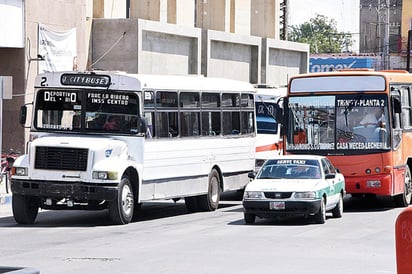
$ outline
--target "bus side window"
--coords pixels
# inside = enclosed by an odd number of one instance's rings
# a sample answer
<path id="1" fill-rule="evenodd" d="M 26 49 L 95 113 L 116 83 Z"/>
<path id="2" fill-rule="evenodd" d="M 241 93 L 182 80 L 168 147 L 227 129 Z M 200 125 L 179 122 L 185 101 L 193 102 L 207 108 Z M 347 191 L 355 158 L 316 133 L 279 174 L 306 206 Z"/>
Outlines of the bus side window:
<path id="1" fill-rule="evenodd" d="M 201 99 L 202 111 L 201 116 L 202 136 L 211 136 L 220 135 L 221 131 L 221 104 L 220 95 L 215 93 L 204 92 L 201 96 L 202 100 Z"/>
<path id="2" fill-rule="evenodd" d="M 231 112 L 224 112 L 223 115 L 223 135 L 236 135 L 240 134 L 240 112 L 238 111 L 235 111 Z"/>
<path id="3" fill-rule="evenodd" d="M 202 135 L 205 136 L 211 136 L 220 135 L 221 131 L 221 117 L 220 112 L 216 111 L 210 111 L 206 112 L 202 112 Z"/>
<path id="4" fill-rule="evenodd" d="M 176 112 L 159 112 L 157 113 L 156 114 L 156 124 L 155 131 L 157 135 L 156 136 L 161 138 L 164 137 L 177 137 L 179 134 L 178 121 L 177 116 L 178 118 L 178 113 Z"/>
<path id="5" fill-rule="evenodd" d="M 182 112 L 180 113 L 181 121 L 181 136 L 197 136 L 199 135 L 200 127 L 199 112 Z"/>
<path id="6" fill-rule="evenodd" d="M 156 136 L 155 133 L 155 124 L 154 112 L 146 112 L 145 115 L 145 117 L 147 121 L 147 125 L 146 138 L 152 138 Z"/>

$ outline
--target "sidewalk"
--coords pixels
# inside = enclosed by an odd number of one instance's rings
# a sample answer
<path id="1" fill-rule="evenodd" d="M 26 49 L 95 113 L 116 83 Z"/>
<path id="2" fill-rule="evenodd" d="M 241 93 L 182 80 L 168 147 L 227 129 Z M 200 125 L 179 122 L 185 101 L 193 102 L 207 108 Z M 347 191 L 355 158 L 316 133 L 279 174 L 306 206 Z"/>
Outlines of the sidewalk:
<path id="1" fill-rule="evenodd" d="M 0 185 L 0 218 L 5 217 L 12 216 L 12 212 L 11 207 L 12 196 L 9 190 L 9 193 L 6 193 L 5 182 L 1 182 Z"/>

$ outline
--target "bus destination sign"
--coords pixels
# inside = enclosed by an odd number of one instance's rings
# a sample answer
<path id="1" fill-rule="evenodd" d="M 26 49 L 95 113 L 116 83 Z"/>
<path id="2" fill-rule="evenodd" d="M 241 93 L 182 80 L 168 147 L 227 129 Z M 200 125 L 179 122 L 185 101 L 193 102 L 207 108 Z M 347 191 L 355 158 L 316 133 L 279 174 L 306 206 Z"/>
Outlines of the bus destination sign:
<path id="1" fill-rule="evenodd" d="M 110 76 L 106 75 L 80 74 L 63 74 L 61 77 L 61 84 L 64 85 L 81 86 L 102 87 L 109 87 L 111 82 L 110 80 Z"/>

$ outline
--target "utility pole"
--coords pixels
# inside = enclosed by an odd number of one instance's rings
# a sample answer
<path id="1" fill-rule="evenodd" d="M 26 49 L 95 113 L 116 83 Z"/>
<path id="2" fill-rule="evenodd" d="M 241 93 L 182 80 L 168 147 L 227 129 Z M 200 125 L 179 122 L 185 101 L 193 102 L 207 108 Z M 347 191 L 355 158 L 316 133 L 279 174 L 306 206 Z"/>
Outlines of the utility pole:
<path id="1" fill-rule="evenodd" d="M 390 16 L 390 0 L 386 0 L 386 7 L 385 26 L 384 45 L 384 51 L 385 59 L 384 57 L 385 63 L 385 69 L 390 69 L 390 65 L 389 42 L 389 34 Z"/>
<path id="2" fill-rule="evenodd" d="M 411 72 L 410 67 L 410 62 L 411 50 L 412 50 L 411 48 L 412 30 L 410 30 L 408 31 L 407 44 L 407 58 L 406 62 L 407 60 L 406 70 L 409 72 Z"/>
<path id="3" fill-rule="evenodd" d="M 383 69 L 389 69 L 389 21 L 390 5 L 389 0 L 385 0 L 385 4 L 381 4 L 381 0 L 378 0 L 378 5 L 376 8 L 377 16 L 378 14 L 377 34 L 379 41 L 379 50 L 381 57 L 382 62 L 383 60 Z M 381 36 L 382 28 L 382 24 L 383 26 L 383 37 Z M 384 12 L 381 11 L 384 10 Z"/>
<path id="4" fill-rule="evenodd" d="M 280 4 L 280 14 L 281 12 L 280 19 L 280 30 L 281 28 L 280 35 L 280 39 L 283 40 L 288 40 L 288 0 L 283 0 Z"/>

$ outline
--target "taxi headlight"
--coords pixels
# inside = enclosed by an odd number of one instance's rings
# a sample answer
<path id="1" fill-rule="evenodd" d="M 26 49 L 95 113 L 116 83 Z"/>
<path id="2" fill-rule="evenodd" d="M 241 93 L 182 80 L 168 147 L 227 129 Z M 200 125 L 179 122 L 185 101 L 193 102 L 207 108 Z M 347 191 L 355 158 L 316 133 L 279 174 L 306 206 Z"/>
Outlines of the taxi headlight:
<path id="1" fill-rule="evenodd" d="M 264 196 L 263 192 L 259 191 L 245 191 L 244 194 L 244 199 L 263 199 L 264 197 Z"/>
<path id="2" fill-rule="evenodd" d="M 297 192 L 294 194 L 294 198 L 299 199 L 314 199 L 316 196 L 315 192 L 310 191 L 308 192 Z"/>
<path id="3" fill-rule="evenodd" d="M 106 180 L 116 180 L 118 177 L 117 172 L 113 171 L 94 171 L 92 177 L 93 175 L 93 179 Z"/>

